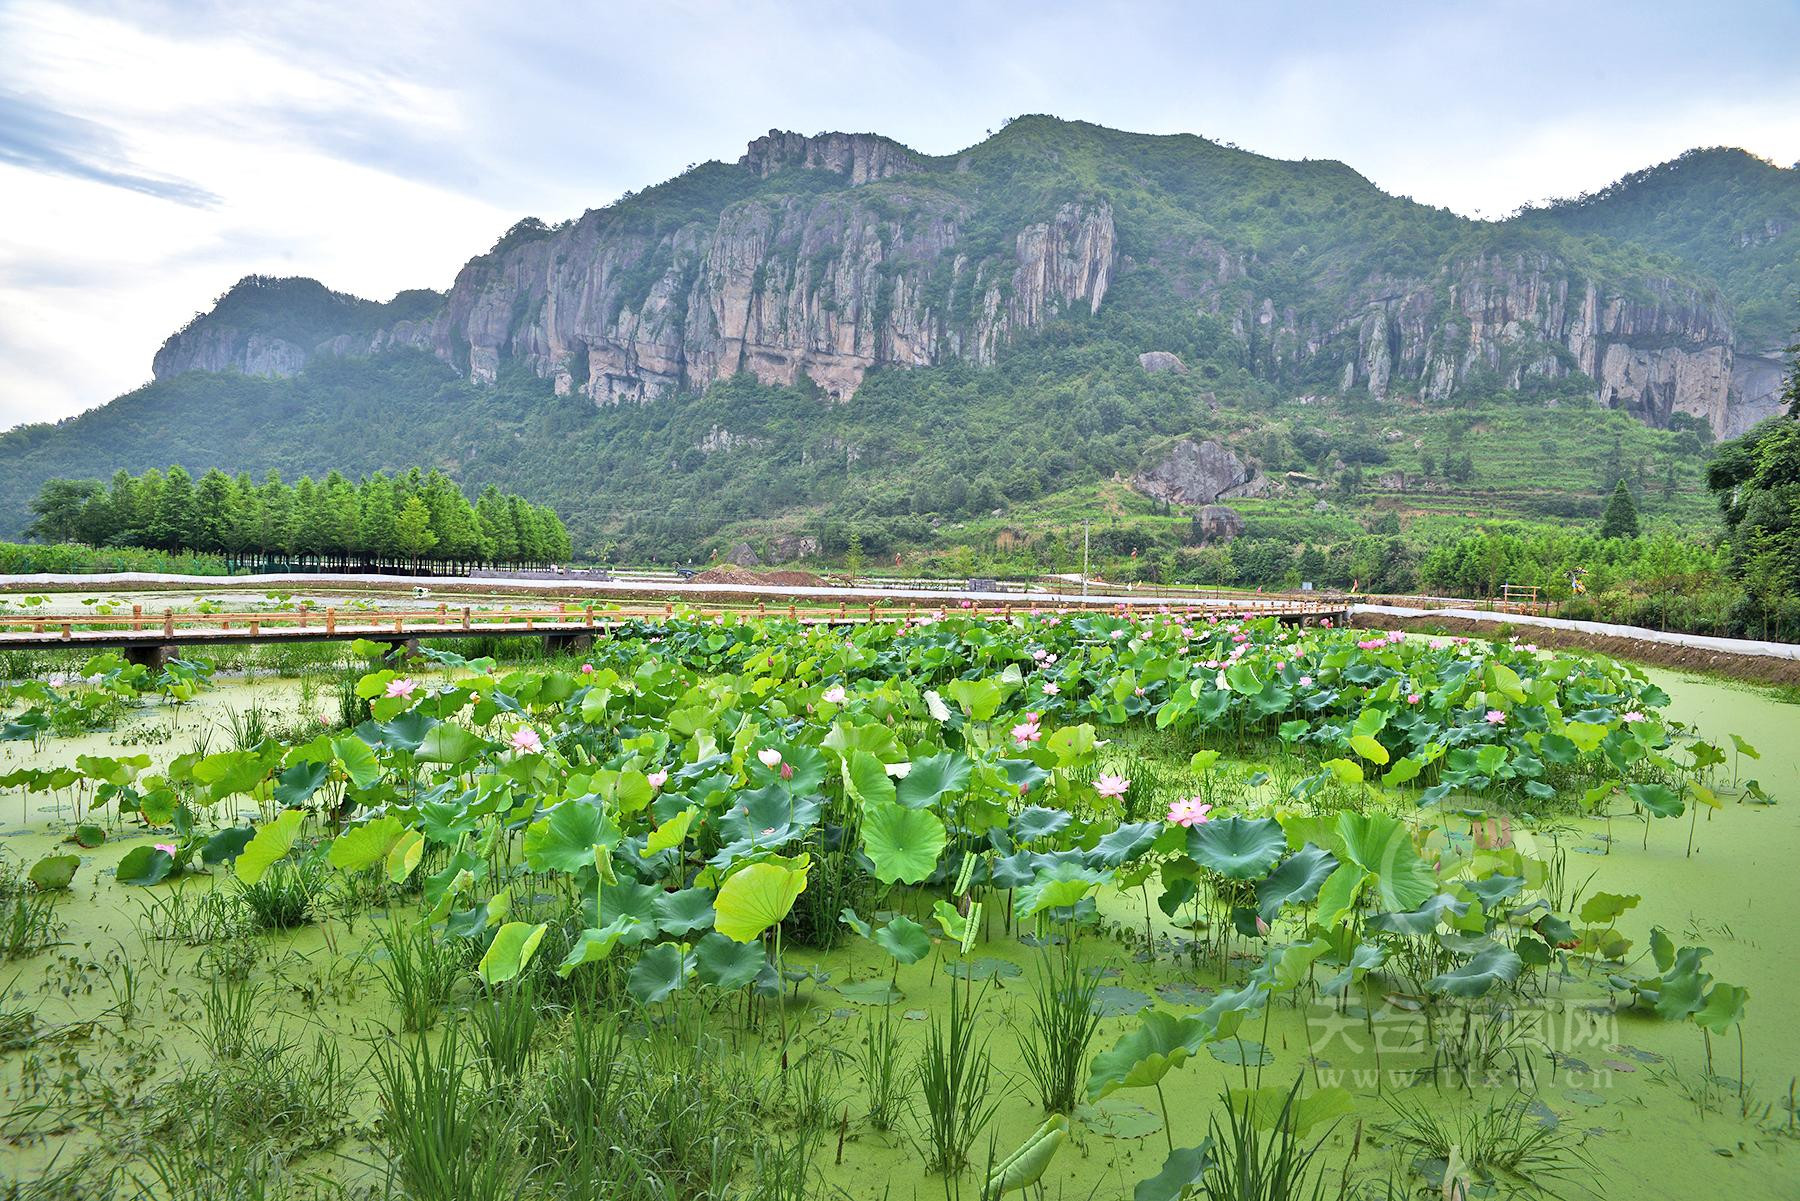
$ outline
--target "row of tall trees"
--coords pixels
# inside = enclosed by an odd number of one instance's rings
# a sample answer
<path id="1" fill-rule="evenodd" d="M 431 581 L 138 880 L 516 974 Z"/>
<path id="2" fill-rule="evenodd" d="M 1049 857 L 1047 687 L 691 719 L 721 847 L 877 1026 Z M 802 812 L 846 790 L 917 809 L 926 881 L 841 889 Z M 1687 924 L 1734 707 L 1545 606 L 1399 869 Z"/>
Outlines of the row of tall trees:
<path id="1" fill-rule="evenodd" d="M 306 475 L 289 485 L 273 470 L 259 483 L 247 473 L 232 477 L 214 468 L 196 480 L 180 465 L 135 476 L 121 470 L 110 481 L 55 479 L 48 481 L 32 504 L 32 535 L 40 540 L 219 554 L 234 566 L 275 562 L 335 569 L 423 568 L 463 569 L 486 564 L 531 566 L 565 562 L 571 555 L 570 536 L 555 511 L 489 485 L 472 502 L 449 477 L 435 469 L 394 475 L 377 472 L 354 482 L 336 470 L 316 481 Z"/>

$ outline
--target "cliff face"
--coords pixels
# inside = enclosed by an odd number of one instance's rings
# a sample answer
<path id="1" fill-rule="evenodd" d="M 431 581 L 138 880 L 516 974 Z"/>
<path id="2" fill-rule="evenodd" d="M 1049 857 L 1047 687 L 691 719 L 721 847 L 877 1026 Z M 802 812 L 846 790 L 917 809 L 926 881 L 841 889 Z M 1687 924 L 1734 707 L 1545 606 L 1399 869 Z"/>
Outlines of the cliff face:
<path id="1" fill-rule="evenodd" d="M 1344 359 L 1341 387 L 1366 386 L 1377 397 L 1399 390 L 1444 400 L 1474 379 L 1515 390 L 1534 378 L 1559 379 L 1578 372 L 1595 380 L 1598 401 L 1661 427 L 1677 412 L 1705 419 L 1721 436 L 1739 432 L 1764 415 L 1744 387 L 1756 384 L 1737 371 L 1730 317 L 1718 296 L 1670 278 L 1636 279 L 1629 294 L 1573 272 L 1546 254 L 1485 255 L 1452 263 L 1436 281 L 1380 281 L 1360 299 L 1359 308 L 1317 340 L 1317 353 L 1338 354 Z"/>
<path id="2" fill-rule="evenodd" d="M 517 358 L 564 393 L 578 390 L 601 404 L 645 400 L 749 371 L 766 383 L 791 384 L 805 376 L 834 398 L 848 399 L 873 365 L 925 366 L 955 357 L 990 363 L 1009 339 L 1075 304 L 1097 312 L 1115 270 L 1117 237 L 1110 205 L 1065 203 L 1046 219 L 1017 229 L 1012 254 L 973 258 L 961 248 L 966 203 L 928 187 L 871 199 L 855 189 L 750 200 L 727 206 L 714 224 L 690 223 L 656 234 L 605 210 L 538 239 L 473 261 L 460 274 L 430 335 L 430 348 L 480 381 L 494 380 L 502 359 Z M 740 165 L 763 176 L 794 170 L 833 172 L 856 184 L 904 175 L 918 168 L 917 156 L 881 139 L 833 134 L 815 139 L 775 133 L 754 143 Z M 389 333 L 417 345 L 420 330 Z"/>
<path id="3" fill-rule="evenodd" d="M 1224 316 L 1261 374 L 1434 399 L 1580 374 L 1593 380 L 1597 400 L 1662 426 L 1677 412 L 1702 418 L 1725 437 L 1776 411 L 1779 361 L 1736 346 L 1729 304 L 1712 288 L 1651 272 L 1605 279 L 1545 250 L 1462 250 L 1382 272 L 1320 257 L 1310 267 L 1313 292 L 1281 304 L 1264 292 L 1257 255 L 1210 234 L 1165 251 L 1171 240 L 1153 228 L 1128 231 L 1141 264 L 1123 249 L 1108 184 L 1073 184 L 1016 207 L 1006 187 L 969 185 L 969 157 L 933 160 L 877 135 L 771 133 L 752 142 L 736 167 L 707 167 L 727 183 L 717 203 L 685 205 L 675 220 L 648 194 L 553 229 L 527 222 L 462 270 L 448 295 L 376 307 L 302 281 L 265 281 L 253 303 L 221 306 L 171 338 L 155 358 L 157 377 L 195 370 L 291 375 L 316 354 L 361 355 L 400 345 L 430 351 L 478 382 L 493 382 L 508 361 L 600 404 L 647 401 L 747 372 L 772 385 L 808 379 L 834 399 L 848 399 L 872 366 L 996 361 L 1011 340 L 1078 306 L 1097 313 L 1119 274 L 1152 267 L 1169 273 L 1196 310 Z M 267 312 L 303 283 L 307 322 L 270 323 Z M 1474 227 L 1463 247 L 1504 240 Z M 999 224 L 987 204 L 1018 216 Z"/>

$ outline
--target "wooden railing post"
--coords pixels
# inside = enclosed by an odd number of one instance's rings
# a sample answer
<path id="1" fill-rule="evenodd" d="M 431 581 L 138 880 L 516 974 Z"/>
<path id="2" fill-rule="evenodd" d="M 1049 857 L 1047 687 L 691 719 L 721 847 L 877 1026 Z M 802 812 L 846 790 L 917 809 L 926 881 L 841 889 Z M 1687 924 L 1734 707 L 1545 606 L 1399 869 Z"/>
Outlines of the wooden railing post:
<path id="1" fill-rule="evenodd" d="M 334 607 L 328 607 L 326 611 L 325 630 L 328 635 L 335 633 L 336 619 L 336 613 Z"/>
<path id="2" fill-rule="evenodd" d="M 471 616 L 471 608 L 468 606 L 463 606 L 461 610 L 461 625 L 464 630 L 471 628 L 472 621 Z"/>
<path id="3" fill-rule="evenodd" d="M 143 612 L 141 603 L 132 605 L 132 629 L 135 631 L 142 629 L 142 614 Z"/>
<path id="4" fill-rule="evenodd" d="M 173 608 L 165 609 L 164 622 L 164 632 L 165 636 L 173 638 L 174 634 L 174 617 Z"/>

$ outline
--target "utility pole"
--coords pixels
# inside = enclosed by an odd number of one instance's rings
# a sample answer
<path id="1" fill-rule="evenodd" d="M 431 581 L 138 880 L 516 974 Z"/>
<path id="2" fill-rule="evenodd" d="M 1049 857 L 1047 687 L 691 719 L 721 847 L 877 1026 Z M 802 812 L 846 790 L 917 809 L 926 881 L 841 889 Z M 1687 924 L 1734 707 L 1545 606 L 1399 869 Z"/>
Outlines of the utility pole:
<path id="1" fill-rule="evenodd" d="M 1083 588 L 1082 594 L 1084 599 L 1088 596 L 1089 559 L 1089 527 L 1090 523 L 1088 519 L 1084 519 L 1083 560 L 1082 582 Z"/>

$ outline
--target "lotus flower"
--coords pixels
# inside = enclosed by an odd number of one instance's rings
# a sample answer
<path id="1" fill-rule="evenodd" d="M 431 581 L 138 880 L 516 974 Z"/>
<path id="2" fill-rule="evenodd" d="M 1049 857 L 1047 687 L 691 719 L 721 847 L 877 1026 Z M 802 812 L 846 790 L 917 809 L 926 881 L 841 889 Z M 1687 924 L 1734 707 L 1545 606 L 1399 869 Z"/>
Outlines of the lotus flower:
<path id="1" fill-rule="evenodd" d="M 660 790 L 666 783 L 669 777 L 669 772 L 664 770 L 648 773 L 646 778 L 652 790 Z"/>
<path id="2" fill-rule="evenodd" d="M 511 737 L 510 744 L 513 749 L 521 753 L 536 753 L 542 751 L 543 747 L 542 741 L 535 730 L 527 726 L 521 726 Z"/>
<path id="3" fill-rule="evenodd" d="M 1642 711 L 1633 710 L 1625 712 L 1622 716 L 1622 721 L 1628 723 L 1639 722 L 1643 722 L 1647 720 L 1646 716 Z"/>
<path id="4" fill-rule="evenodd" d="M 1209 821 L 1208 815 L 1213 806 L 1204 802 L 1198 797 L 1191 797 L 1171 803 L 1168 813 L 1167 820 L 1175 824 L 1188 827 Z"/>
<path id="5" fill-rule="evenodd" d="M 843 704 L 846 698 L 845 689 L 839 685 L 834 685 L 824 691 L 821 697 L 822 702 L 838 705 Z"/>
<path id="6" fill-rule="evenodd" d="M 782 763 L 782 756 L 780 751 L 773 748 L 765 748 L 757 752 L 757 757 L 764 766 L 772 770 Z"/>
<path id="7" fill-rule="evenodd" d="M 165 843 L 154 843 L 153 849 L 163 852 L 173 857 L 179 850 L 175 844 Z"/>
<path id="8" fill-rule="evenodd" d="M 417 687 L 417 682 L 410 678 L 395 678 L 387 684 L 385 696 L 389 698 L 410 699 Z"/>
<path id="9" fill-rule="evenodd" d="M 590 662 L 584 662 L 579 669 L 582 674 L 592 674 L 595 670 L 594 665 Z"/>
<path id="10" fill-rule="evenodd" d="M 1420 703 L 1422 698 L 1419 693 L 1409 693 L 1406 700 L 1409 705 L 1416 705 Z"/>
<path id="11" fill-rule="evenodd" d="M 1313 677 L 1309 675 L 1302 675 L 1297 682 L 1300 688 L 1309 688 L 1313 687 L 1314 683 Z"/>
<path id="12" fill-rule="evenodd" d="M 1042 687 L 1042 692 L 1048 696 L 1057 696 L 1060 692 L 1060 686 L 1054 682 L 1045 682 Z"/>
<path id="13" fill-rule="evenodd" d="M 1486 723 L 1497 727 L 1505 724 L 1506 720 L 1506 715 L 1503 711 L 1496 709 L 1490 709 L 1485 715 L 1484 719 Z"/>
<path id="14" fill-rule="evenodd" d="M 1023 747 L 1040 740 L 1041 732 L 1036 714 L 1029 714 L 1026 721 L 1012 727 L 1011 736 L 1018 745 Z"/>
<path id="15" fill-rule="evenodd" d="M 1103 798 L 1121 798 L 1130 787 L 1130 779 L 1110 773 L 1106 773 L 1099 776 L 1096 780 L 1094 786 L 1098 795 Z"/>

